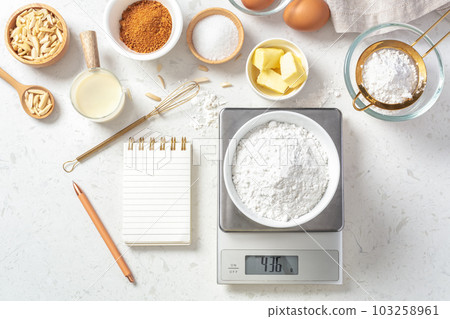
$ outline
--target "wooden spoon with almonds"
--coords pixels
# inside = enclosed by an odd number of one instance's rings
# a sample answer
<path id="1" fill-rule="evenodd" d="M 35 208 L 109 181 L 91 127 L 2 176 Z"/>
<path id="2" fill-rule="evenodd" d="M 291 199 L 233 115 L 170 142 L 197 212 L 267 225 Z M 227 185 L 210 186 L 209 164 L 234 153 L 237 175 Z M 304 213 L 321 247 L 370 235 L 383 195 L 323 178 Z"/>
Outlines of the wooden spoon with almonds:
<path id="1" fill-rule="evenodd" d="M 41 86 L 33 85 L 23 85 L 17 81 L 0 67 L 0 77 L 2 78 L 12 86 L 14 87 L 19 95 L 21 102 L 21 104 L 25 112 L 30 116 L 37 119 L 43 119 L 50 115 L 54 108 L 55 103 L 54 98 L 50 91 L 45 88 Z"/>

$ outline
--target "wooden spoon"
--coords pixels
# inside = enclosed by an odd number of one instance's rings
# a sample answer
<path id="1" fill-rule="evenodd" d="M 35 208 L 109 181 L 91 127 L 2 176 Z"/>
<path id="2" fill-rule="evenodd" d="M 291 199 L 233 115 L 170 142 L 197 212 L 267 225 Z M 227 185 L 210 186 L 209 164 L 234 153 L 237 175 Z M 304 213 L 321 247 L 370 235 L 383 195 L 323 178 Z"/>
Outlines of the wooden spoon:
<path id="1" fill-rule="evenodd" d="M 37 119 L 43 119 L 47 117 L 51 114 L 54 109 L 55 102 L 53 96 L 49 90 L 41 86 L 33 85 L 23 85 L 17 81 L 0 67 L 0 77 L 2 78 L 12 86 L 14 87 L 19 95 L 20 100 L 23 108 L 26 113 L 30 116 Z M 31 113 L 30 109 L 27 106 L 25 100 L 25 93 L 31 89 L 41 90 L 47 92 L 52 105 L 50 109 L 46 114 L 41 115 Z"/>

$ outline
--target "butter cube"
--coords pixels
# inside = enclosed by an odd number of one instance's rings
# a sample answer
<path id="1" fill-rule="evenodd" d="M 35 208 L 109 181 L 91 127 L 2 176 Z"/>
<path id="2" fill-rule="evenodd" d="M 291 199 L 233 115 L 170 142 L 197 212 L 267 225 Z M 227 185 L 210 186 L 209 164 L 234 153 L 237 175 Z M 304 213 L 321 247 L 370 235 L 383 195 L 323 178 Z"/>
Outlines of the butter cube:
<path id="1" fill-rule="evenodd" d="M 292 88 L 296 88 L 305 82 L 307 77 L 306 73 L 302 65 L 300 58 L 296 56 L 290 52 L 284 54 L 280 59 L 280 64 L 281 76 L 288 86 Z"/>
<path id="2" fill-rule="evenodd" d="M 274 69 L 280 67 L 280 59 L 284 52 L 282 49 L 274 48 L 259 48 L 255 50 L 253 58 L 253 65 L 261 71 L 268 69 Z"/>
<path id="3" fill-rule="evenodd" d="M 281 94 L 285 93 L 285 92 L 288 87 L 286 83 L 282 78 L 280 74 L 271 69 L 267 69 L 269 70 L 264 70 L 260 72 L 259 76 L 257 78 L 257 83 L 272 90 Z"/>

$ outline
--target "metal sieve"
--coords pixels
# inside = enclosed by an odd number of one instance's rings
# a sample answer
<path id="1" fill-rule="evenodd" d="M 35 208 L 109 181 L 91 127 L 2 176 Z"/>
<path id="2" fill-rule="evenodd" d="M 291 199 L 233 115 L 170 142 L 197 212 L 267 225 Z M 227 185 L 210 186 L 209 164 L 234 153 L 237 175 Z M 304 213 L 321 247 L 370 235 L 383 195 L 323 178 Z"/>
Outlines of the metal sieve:
<path id="1" fill-rule="evenodd" d="M 410 45 L 406 43 L 396 40 L 385 40 L 374 43 L 365 49 L 357 61 L 355 78 L 359 90 L 353 100 L 353 107 L 358 111 L 363 111 L 374 105 L 385 110 L 397 110 L 405 108 L 417 101 L 422 94 L 425 88 L 427 80 L 427 72 L 424 58 L 439 44 L 450 34 L 450 31 L 445 35 L 424 54 L 420 55 L 413 47 L 431 30 L 447 16 L 450 12 L 449 10 L 424 33 Z M 362 74 L 363 68 L 367 59 L 375 52 L 382 49 L 393 49 L 401 51 L 406 54 L 415 62 L 418 75 L 417 84 L 411 98 L 407 99 L 401 103 L 393 104 L 384 103 L 376 99 L 369 94 L 363 83 Z M 370 103 L 362 108 L 356 107 L 356 101 L 361 94 Z"/>

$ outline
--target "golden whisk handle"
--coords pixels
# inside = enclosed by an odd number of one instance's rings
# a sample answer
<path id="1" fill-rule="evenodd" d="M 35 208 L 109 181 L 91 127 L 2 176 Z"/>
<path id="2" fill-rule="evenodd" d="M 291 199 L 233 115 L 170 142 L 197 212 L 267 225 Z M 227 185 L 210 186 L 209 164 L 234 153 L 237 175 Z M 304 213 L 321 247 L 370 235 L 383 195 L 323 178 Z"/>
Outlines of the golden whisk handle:
<path id="1" fill-rule="evenodd" d="M 63 164 L 63 170 L 68 173 L 72 172 L 75 168 L 80 162 L 76 159 L 75 160 L 71 160 L 64 163 Z"/>
<path id="2" fill-rule="evenodd" d="M 164 98 L 153 111 L 137 120 L 110 137 L 76 158 L 75 160 L 65 162 L 63 165 L 63 169 L 68 173 L 72 172 L 79 163 L 116 140 L 123 135 L 141 124 L 154 115 L 163 113 L 181 105 L 192 99 L 198 93 L 200 88 L 197 82 L 189 81 L 181 85 Z M 143 149 L 143 141 L 141 139 L 140 148 Z M 150 144 L 150 148 L 155 145 Z"/>
<path id="3" fill-rule="evenodd" d="M 358 97 L 361 93 L 359 90 L 358 92 L 354 98 L 352 104 L 355 110 L 359 111 L 363 111 L 367 109 L 372 106 L 374 105 L 372 103 L 362 108 L 357 107 L 356 105 L 356 101 Z"/>
<path id="4" fill-rule="evenodd" d="M 74 160 L 65 162 L 63 165 L 63 169 L 68 173 L 73 171 L 78 164 L 85 159 L 106 146 L 136 127 L 141 124 L 148 119 L 144 116 L 121 130 L 109 138 L 100 143 L 86 152 L 79 156 Z"/>

